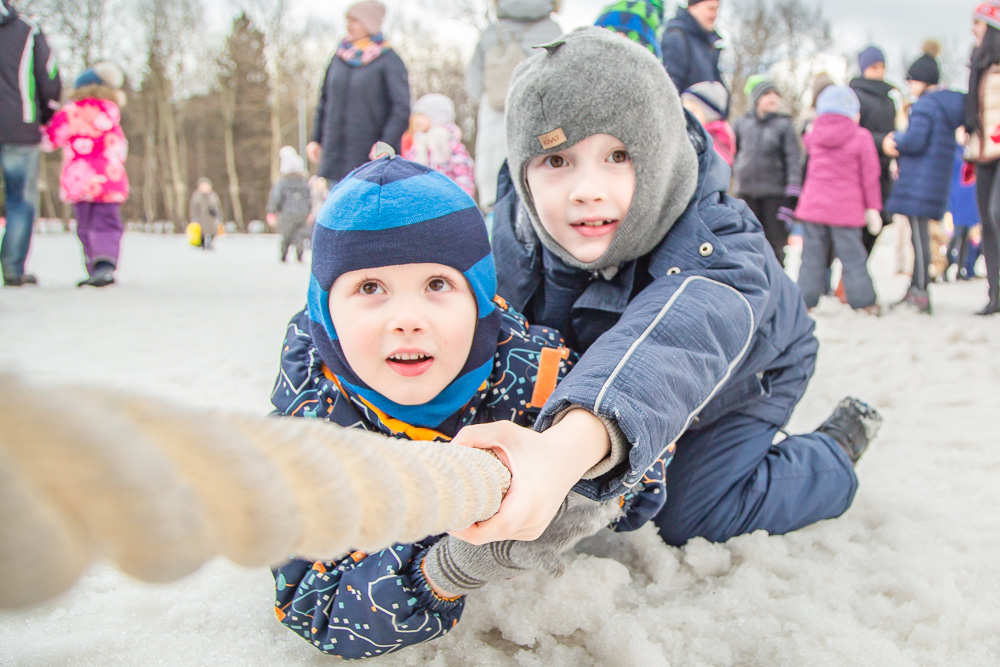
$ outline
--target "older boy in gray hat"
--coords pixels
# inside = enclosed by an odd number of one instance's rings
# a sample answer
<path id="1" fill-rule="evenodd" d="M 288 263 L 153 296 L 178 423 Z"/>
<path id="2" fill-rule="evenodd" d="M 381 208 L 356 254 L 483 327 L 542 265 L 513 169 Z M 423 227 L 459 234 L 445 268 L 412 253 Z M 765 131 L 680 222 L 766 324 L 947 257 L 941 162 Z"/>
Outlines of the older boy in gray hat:
<path id="1" fill-rule="evenodd" d="M 572 32 L 518 67 L 507 102 L 509 173 L 497 205 L 493 242 L 501 294 L 533 322 L 559 327 L 584 357 L 544 404 L 534 433 L 511 424 L 498 423 L 464 428 L 454 442 L 503 451 L 513 473 L 513 484 L 497 516 L 455 535 L 476 544 L 511 538 L 531 541 L 545 529 L 569 488 L 562 470 L 593 465 L 574 491 L 600 501 L 630 493 L 656 459 L 672 460 L 666 474 L 666 501 L 652 518 L 666 543 L 679 545 L 696 536 L 718 541 L 760 528 L 779 535 L 847 510 L 858 486 L 853 467 L 877 429 L 879 413 L 856 399 L 845 399 L 817 431 L 773 442 L 803 393 L 815 366 L 817 343 L 800 294 L 771 252 L 760 226 L 745 204 L 728 196 L 729 167 L 710 149 L 702 126 L 683 112 L 677 91 L 655 57 L 640 46 L 595 27 Z M 595 416 L 567 442 L 564 416 Z"/>

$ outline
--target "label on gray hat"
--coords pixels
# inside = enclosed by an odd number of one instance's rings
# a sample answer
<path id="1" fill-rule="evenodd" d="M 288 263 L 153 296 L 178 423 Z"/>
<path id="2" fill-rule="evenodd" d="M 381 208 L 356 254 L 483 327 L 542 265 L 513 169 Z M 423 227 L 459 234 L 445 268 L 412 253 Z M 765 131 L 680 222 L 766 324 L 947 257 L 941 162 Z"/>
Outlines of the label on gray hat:
<path id="1" fill-rule="evenodd" d="M 567 141 L 566 135 L 561 127 L 547 133 L 540 135 L 537 137 L 543 149 L 547 150 L 555 147 Z"/>

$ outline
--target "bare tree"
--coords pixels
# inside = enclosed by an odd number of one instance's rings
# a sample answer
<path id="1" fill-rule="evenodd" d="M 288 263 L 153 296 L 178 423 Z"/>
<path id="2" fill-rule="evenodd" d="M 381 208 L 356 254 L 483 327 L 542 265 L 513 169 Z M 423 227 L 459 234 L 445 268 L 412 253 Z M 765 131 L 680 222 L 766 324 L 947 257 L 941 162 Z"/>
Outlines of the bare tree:
<path id="1" fill-rule="evenodd" d="M 732 36 L 730 55 L 733 75 L 731 107 L 736 114 L 747 108 L 743 88 L 749 76 L 756 73 L 768 72 L 783 91 L 793 116 L 798 115 L 802 102 L 802 98 L 812 78 L 821 69 L 815 56 L 831 49 L 833 45 L 829 21 L 824 17 L 821 6 L 810 7 L 802 0 L 733 0 L 732 9 L 727 12 L 727 16 L 736 18 L 728 22 L 727 28 Z"/>

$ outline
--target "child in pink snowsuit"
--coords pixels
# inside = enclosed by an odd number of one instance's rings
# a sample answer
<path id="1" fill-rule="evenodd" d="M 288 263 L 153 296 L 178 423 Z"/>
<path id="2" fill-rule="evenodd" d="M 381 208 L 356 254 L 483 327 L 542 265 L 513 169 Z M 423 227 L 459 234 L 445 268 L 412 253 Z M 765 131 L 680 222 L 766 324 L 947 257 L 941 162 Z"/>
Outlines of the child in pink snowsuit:
<path id="1" fill-rule="evenodd" d="M 734 160 L 736 139 L 734 131 L 725 117 L 725 111 L 728 107 L 729 95 L 724 85 L 716 81 L 696 83 L 681 94 L 682 103 L 702 124 L 712 138 L 715 151 L 731 166 Z"/>
<path id="2" fill-rule="evenodd" d="M 794 217 L 804 223 L 802 260 L 798 281 L 807 308 L 814 308 L 829 282 L 830 261 L 834 256 L 841 260 L 847 303 L 854 309 L 876 314 L 880 312 L 873 284 L 866 265 L 868 256 L 862 242 L 862 229 L 866 227 L 875 235 L 880 229 L 882 204 L 878 155 L 869 131 L 859 126 L 860 102 L 855 92 L 848 86 L 828 86 L 817 98 L 816 108 L 818 115 L 804 139 L 808 160 L 804 184 Z"/>
<path id="3" fill-rule="evenodd" d="M 129 183 L 124 164 L 128 145 L 120 125 L 123 75 L 119 68 L 109 63 L 101 63 L 82 73 L 75 81 L 69 102 L 56 113 L 45 131 L 52 148 L 64 148 L 64 161 L 60 183 L 60 198 L 72 204 L 77 222 L 77 234 L 82 244 L 88 277 L 77 285 L 101 287 L 114 283 L 114 272 L 118 264 L 120 243 L 123 231 L 119 207 L 129 196 Z"/>
<path id="4" fill-rule="evenodd" d="M 453 101 L 445 95 L 431 93 L 418 99 L 411 110 L 412 143 L 405 147 L 401 154 L 403 158 L 411 160 L 440 172 L 452 179 L 461 189 L 475 199 L 476 193 L 474 174 L 474 162 L 462 142 L 462 132 L 455 122 L 455 110 Z"/>

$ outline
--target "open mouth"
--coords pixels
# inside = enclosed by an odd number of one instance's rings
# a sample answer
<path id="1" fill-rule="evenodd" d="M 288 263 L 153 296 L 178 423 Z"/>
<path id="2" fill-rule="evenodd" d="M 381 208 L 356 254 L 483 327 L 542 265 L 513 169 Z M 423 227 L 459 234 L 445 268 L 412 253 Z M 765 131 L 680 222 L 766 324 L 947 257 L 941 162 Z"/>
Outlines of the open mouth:
<path id="1" fill-rule="evenodd" d="M 422 374 L 428 370 L 433 363 L 434 357 L 423 353 L 396 353 L 389 356 L 386 360 L 390 367 L 397 373 L 405 377 L 410 377 Z"/>
<path id="2" fill-rule="evenodd" d="M 570 224 L 573 229 L 583 236 L 601 236 L 613 232 L 619 224 L 619 220 L 611 219 L 601 219 L 597 220 L 585 220 Z"/>

